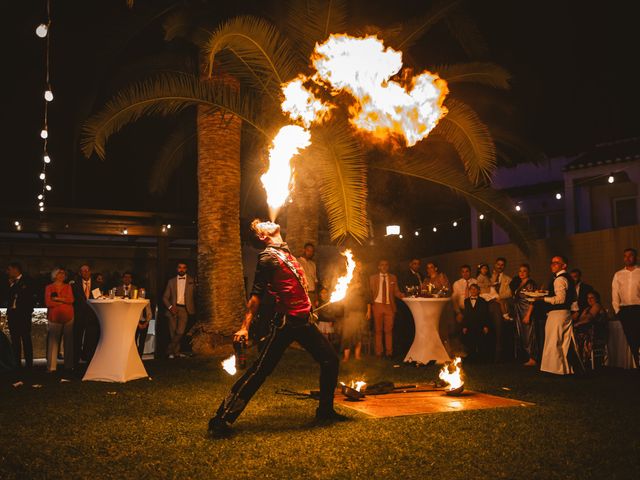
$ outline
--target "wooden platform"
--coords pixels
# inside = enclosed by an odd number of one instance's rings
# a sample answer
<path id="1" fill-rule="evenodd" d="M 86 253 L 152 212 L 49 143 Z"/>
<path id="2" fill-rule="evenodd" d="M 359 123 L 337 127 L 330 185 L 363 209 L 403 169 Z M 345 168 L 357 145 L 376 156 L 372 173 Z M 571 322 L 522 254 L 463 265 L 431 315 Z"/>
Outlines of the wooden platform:
<path id="1" fill-rule="evenodd" d="M 377 418 L 427 414 L 482 409 L 510 407 L 521 407 L 534 405 L 533 403 L 470 391 L 464 391 L 460 397 L 448 396 L 441 390 L 422 392 L 407 390 L 406 392 L 385 394 L 386 395 L 366 396 L 360 401 L 349 401 L 342 393 L 336 394 L 335 403 L 340 405 Z"/>

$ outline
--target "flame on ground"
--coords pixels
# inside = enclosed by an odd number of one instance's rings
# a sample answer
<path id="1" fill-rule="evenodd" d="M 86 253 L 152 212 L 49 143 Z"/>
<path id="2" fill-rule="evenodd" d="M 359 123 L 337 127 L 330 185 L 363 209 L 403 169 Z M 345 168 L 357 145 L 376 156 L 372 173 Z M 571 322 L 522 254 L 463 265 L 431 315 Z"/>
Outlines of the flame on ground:
<path id="1" fill-rule="evenodd" d="M 288 125 L 281 128 L 273 140 L 272 145 L 269 151 L 269 168 L 267 172 L 261 176 L 261 181 L 267 194 L 267 203 L 270 209 L 271 219 L 275 220 L 278 210 L 285 202 L 290 193 L 292 176 L 291 158 L 310 145 L 310 132 L 301 127 L 296 125 Z"/>
<path id="2" fill-rule="evenodd" d="M 349 387 L 359 392 L 361 392 L 362 388 L 366 386 L 367 385 L 365 381 L 357 381 L 351 380 Z M 346 386 L 345 382 L 341 382 L 340 381 L 341 385 Z"/>
<path id="3" fill-rule="evenodd" d="M 227 373 L 231 375 L 235 375 L 237 373 L 236 366 L 236 359 L 235 355 L 233 355 L 222 362 L 221 363 L 223 368 Z"/>
<path id="4" fill-rule="evenodd" d="M 339 278 L 333 291 L 330 298 L 330 304 L 341 300 L 345 298 L 348 288 L 350 283 L 353 278 L 355 267 L 355 263 L 352 252 L 349 248 L 342 253 L 346 258 L 347 264 L 347 271 L 345 275 Z"/>
<path id="5" fill-rule="evenodd" d="M 462 375 L 462 371 L 460 366 L 461 362 L 461 357 L 456 357 L 454 361 L 446 364 L 442 368 L 439 373 L 439 378 L 445 382 L 449 384 L 448 390 L 455 390 L 463 385 Z"/>

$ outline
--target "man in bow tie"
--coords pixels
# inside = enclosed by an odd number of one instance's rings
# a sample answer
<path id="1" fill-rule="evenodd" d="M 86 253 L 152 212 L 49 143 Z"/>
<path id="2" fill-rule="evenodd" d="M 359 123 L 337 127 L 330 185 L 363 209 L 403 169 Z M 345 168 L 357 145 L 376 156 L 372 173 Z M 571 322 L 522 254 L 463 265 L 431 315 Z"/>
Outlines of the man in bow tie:
<path id="1" fill-rule="evenodd" d="M 488 302 L 479 296 L 480 292 L 479 287 L 475 282 L 468 287 L 469 296 L 464 299 L 464 307 L 462 311 L 462 337 L 464 346 L 467 353 L 467 359 L 472 360 L 488 360 L 491 356 L 493 350 L 491 328 L 491 319 Z"/>
<path id="2" fill-rule="evenodd" d="M 196 282 L 194 278 L 187 274 L 188 266 L 184 261 L 177 264 L 177 275 L 168 281 L 163 297 L 163 302 L 168 311 L 170 336 L 171 340 L 167 350 L 168 357 L 172 359 L 178 356 L 183 356 L 180 351 L 182 338 L 186 330 L 189 318 L 196 314 L 195 299 Z"/>

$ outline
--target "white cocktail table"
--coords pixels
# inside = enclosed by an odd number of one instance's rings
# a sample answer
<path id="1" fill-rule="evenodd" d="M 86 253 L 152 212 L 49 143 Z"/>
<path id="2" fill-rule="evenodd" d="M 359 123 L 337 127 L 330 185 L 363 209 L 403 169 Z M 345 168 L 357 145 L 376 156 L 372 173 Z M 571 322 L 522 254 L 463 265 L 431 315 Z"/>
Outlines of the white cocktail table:
<path id="1" fill-rule="evenodd" d="M 415 325 L 415 335 L 413 343 L 404 360 L 406 362 L 417 362 L 423 364 L 433 361 L 439 363 L 443 363 L 449 361 L 450 357 L 440 338 L 439 329 L 440 318 L 445 306 L 451 301 L 450 298 L 416 298 L 408 297 L 402 299 L 407 305 L 411 311 Z"/>
<path id="2" fill-rule="evenodd" d="M 125 382 L 136 379 L 148 377 L 135 345 L 135 334 L 141 314 L 149 300 L 145 299 L 118 299 L 92 299 L 87 301 L 98 317 L 100 327 L 100 338 L 94 355 L 84 376 L 83 381 Z"/>

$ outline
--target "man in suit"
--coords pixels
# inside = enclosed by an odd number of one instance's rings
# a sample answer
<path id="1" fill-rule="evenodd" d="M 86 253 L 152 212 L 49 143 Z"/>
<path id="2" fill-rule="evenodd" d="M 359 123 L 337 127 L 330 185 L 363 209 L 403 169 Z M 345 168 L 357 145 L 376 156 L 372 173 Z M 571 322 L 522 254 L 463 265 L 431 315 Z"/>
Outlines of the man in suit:
<path id="1" fill-rule="evenodd" d="M 588 294 L 594 291 L 594 288 L 590 285 L 582 282 L 582 274 L 581 270 L 576 268 L 570 271 L 570 276 L 574 281 L 577 299 L 572 306 L 572 316 L 575 321 L 581 312 L 588 306 L 587 297 Z"/>
<path id="2" fill-rule="evenodd" d="M 14 358 L 17 366 L 21 368 L 22 347 L 24 350 L 25 364 L 26 368 L 31 368 L 33 364 L 33 351 L 31 335 L 32 316 L 34 305 L 34 296 L 30 281 L 23 274 L 22 266 L 16 262 L 12 262 L 8 265 L 7 272 L 9 280 L 9 290 L 7 310 L 7 316 Z"/>
<path id="3" fill-rule="evenodd" d="M 152 313 L 150 303 L 147 303 L 141 315 L 135 335 L 135 342 L 140 356 L 143 356 L 145 343 L 148 331 L 149 323 L 152 317 Z M 122 275 L 122 282 L 116 289 L 115 295 L 119 297 L 131 298 L 133 290 L 139 290 L 137 286 L 132 283 L 133 275 L 130 271 L 125 271 Z"/>
<path id="4" fill-rule="evenodd" d="M 371 296 L 370 301 L 374 318 L 375 342 L 375 353 L 378 358 L 382 357 L 384 351 L 387 358 L 393 356 L 393 331 L 394 319 L 396 312 L 395 298 L 402 298 L 403 294 L 399 290 L 397 277 L 389 272 L 389 262 L 385 259 L 381 259 L 378 264 L 379 273 L 375 274 L 370 277 L 370 288 Z M 383 333 L 384 335 L 384 350 L 383 347 Z"/>
<path id="5" fill-rule="evenodd" d="M 96 298 L 100 295 L 96 290 L 97 286 L 92 279 L 91 268 L 88 264 L 83 264 L 80 268 L 78 278 L 72 282 L 72 288 L 74 299 L 74 323 L 73 327 L 74 343 L 74 369 L 78 368 L 80 360 L 83 359 L 90 362 L 96 349 L 100 333 L 98 318 L 86 300 Z"/>
<path id="6" fill-rule="evenodd" d="M 462 311 L 462 338 L 467 354 L 467 359 L 472 360 L 486 360 L 490 357 L 493 350 L 491 335 L 491 319 L 488 302 L 479 296 L 480 292 L 479 286 L 475 283 L 469 285 L 469 297 L 464 299 L 464 307 Z"/>
<path id="7" fill-rule="evenodd" d="M 170 279 L 167 284 L 163 297 L 163 302 L 168 311 L 170 336 L 171 340 L 167 350 L 169 358 L 174 358 L 177 356 L 183 356 L 180 351 L 181 347 L 181 341 L 186 329 L 189 317 L 195 315 L 196 311 L 195 302 L 195 297 L 196 283 L 194 278 L 186 273 L 188 269 L 186 262 L 179 262 L 177 266 L 177 276 Z"/>
<path id="8" fill-rule="evenodd" d="M 400 288 L 403 293 L 407 293 L 407 288 L 415 287 L 420 288 L 423 280 L 423 276 L 420 272 L 421 262 L 419 258 L 412 258 L 409 263 L 409 267 L 400 278 Z"/>

